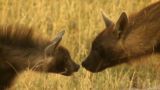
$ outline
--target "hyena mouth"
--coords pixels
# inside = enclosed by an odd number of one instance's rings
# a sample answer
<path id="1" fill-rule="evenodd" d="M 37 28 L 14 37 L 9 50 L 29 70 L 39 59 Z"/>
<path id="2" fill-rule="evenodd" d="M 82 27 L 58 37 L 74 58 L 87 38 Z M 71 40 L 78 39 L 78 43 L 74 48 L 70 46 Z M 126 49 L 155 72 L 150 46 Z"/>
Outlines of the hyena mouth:
<path id="1" fill-rule="evenodd" d="M 99 72 L 100 69 L 103 63 L 103 61 L 101 61 L 98 63 L 98 67 L 97 65 L 95 72 Z"/>
<path id="2" fill-rule="evenodd" d="M 63 72 L 60 72 L 60 74 L 67 76 L 69 76 L 73 74 L 66 68 L 65 67 Z"/>

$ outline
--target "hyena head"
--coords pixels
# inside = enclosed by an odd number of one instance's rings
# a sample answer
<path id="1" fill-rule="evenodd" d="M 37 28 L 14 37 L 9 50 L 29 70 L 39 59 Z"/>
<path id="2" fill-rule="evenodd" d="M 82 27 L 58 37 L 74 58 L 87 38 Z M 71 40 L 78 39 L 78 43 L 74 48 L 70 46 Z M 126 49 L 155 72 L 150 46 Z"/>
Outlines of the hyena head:
<path id="1" fill-rule="evenodd" d="M 117 47 L 118 40 L 120 39 L 122 33 L 126 26 L 128 22 L 128 19 L 126 14 L 124 13 L 122 13 L 119 19 L 116 24 L 115 24 L 107 18 L 103 12 L 102 11 L 102 15 L 105 22 L 105 24 L 107 28 L 98 35 L 92 43 L 92 47 L 91 48 L 90 53 L 86 59 L 82 62 L 82 66 L 88 70 L 92 72 L 98 72 L 103 70 L 107 68 L 108 67 L 114 66 L 121 63 L 123 62 L 119 61 L 120 57 L 121 58 L 120 52 L 121 54 L 121 52 Z"/>
<path id="2" fill-rule="evenodd" d="M 64 31 L 63 31 L 59 33 L 57 37 L 53 40 L 52 44 L 48 45 L 45 49 L 45 54 L 47 59 L 50 58 L 50 61 L 47 67 L 47 72 L 62 74 L 63 75 L 68 76 L 75 72 L 77 72 L 80 66 L 73 61 L 68 50 L 67 49 L 63 47 L 58 45 L 61 40 L 64 33 Z"/>

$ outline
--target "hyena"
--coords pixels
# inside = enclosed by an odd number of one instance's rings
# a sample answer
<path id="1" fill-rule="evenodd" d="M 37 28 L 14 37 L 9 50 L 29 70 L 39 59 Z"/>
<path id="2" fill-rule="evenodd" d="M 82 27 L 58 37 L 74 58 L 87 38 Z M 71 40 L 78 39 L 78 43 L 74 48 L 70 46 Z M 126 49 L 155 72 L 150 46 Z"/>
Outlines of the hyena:
<path id="1" fill-rule="evenodd" d="M 68 76 L 75 72 L 77 72 L 79 68 L 79 65 L 74 62 L 71 57 L 68 50 L 64 47 L 59 45 L 60 42 L 64 33 L 64 31 L 61 32 L 52 40 L 47 39 L 39 35 L 35 34 L 35 30 L 33 28 L 17 25 L 1 25 L 0 28 L 0 90 L 4 90 L 9 87 L 10 87 L 17 75 L 19 73 L 25 70 L 26 69 L 31 69 L 35 71 L 41 72 L 52 73 L 56 73 Z"/>
<path id="2" fill-rule="evenodd" d="M 136 13 L 131 15 L 128 17 L 125 12 L 122 12 L 117 22 L 113 23 L 110 19 L 109 20 L 103 11 L 102 14 L 105 24 L 106 28 L 98 35 L 92 43 L 92 45 L 90 53 L 86 59 L 82 62 L 82 66 L 86 68 L 88 70 L 92 72 L 99 72 L 107 68 L 115 66 L 124 63 L 128 62 L 134 59 L 153 54 L 158 54 L 160 51 L 160 1 L 157 2 L 147 7 Z"/>

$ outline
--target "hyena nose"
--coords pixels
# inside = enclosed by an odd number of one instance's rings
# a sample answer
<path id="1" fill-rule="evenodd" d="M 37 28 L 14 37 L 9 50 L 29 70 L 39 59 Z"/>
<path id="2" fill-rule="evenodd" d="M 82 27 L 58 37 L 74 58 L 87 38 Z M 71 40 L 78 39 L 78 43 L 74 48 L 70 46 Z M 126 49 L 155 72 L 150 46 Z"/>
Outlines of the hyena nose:
<path id="1" fill-rule="evenodd" d="M 77 64 L 75 67 L 75 71 L 77 72 L 79 70 L 80 66 L 80 65 Z"/>
<path id="2" fill-rule="evenodd" d="M 86 67 L 86 63 L 83 61 L 82 63 L 82 67 Z"/>

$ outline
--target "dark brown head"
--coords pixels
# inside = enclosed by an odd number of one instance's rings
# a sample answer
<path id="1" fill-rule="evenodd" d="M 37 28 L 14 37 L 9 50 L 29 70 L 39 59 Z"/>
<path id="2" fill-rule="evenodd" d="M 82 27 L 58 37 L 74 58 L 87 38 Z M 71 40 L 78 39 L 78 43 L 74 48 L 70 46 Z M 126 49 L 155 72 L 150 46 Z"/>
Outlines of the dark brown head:
<path id="1" fill-rule="evenodd" d="M 61 40 L 64 33 L 64 31 L 60 33 L 59 34 L 53 41 L 53 43 L 46 47 L 45 51 L 46 55 L 47 58 L 51 57 L 51 60 L 48 66 L 47 67 L 48 69 L 47 70 L 48 72 L 61 74 L 67 76 L 71 75 L 73 73 L 78 71 L 80 66 L 73 61 L 67 49 L 61 46 L 58 46 L 58 45 Z"/>
<path id="2" fill-rule="evenodd" d="M 119 47 L 118 49 L 118 42 L 120 39 L 124 29 L 125 29 L 126 25 L 127 25 L 128 21 L 127 15 L 124 13 L 122 13 L 119 19 L 116 24 L 115 24 L 106 17 L 104 13 L 102 13 L 104 21 L 105 21 L 106 29 L 99 34 L 92 43 L 92 45 L 90 53 L 86 59 L 82 62 L 82 66 L 88 70 L 92 72 L 98 72 L 103 70 L 107 68 L 107 67 L 111 67 L 117 65 L 124 62 L 121 59 L 124 57 L 121 55 L 122 51 Z"/>

